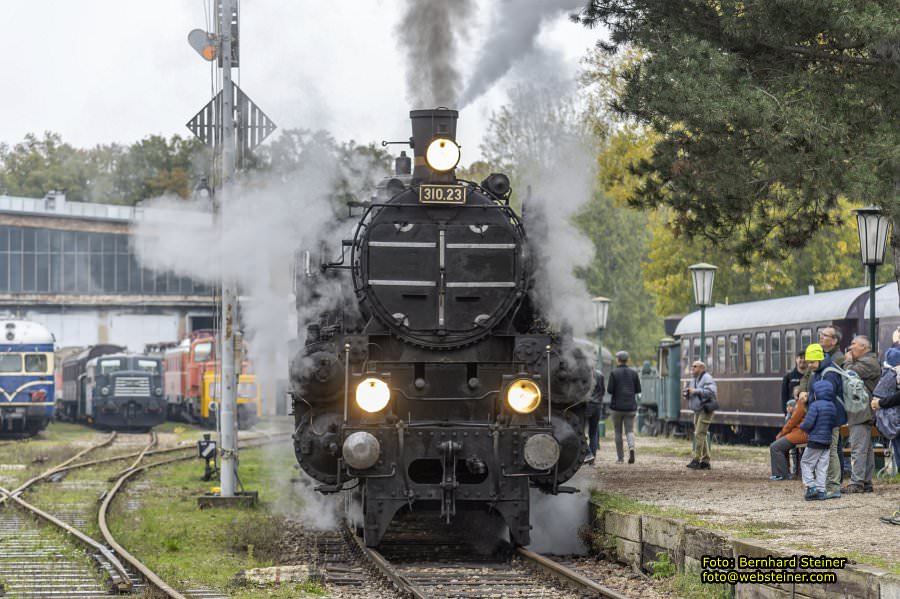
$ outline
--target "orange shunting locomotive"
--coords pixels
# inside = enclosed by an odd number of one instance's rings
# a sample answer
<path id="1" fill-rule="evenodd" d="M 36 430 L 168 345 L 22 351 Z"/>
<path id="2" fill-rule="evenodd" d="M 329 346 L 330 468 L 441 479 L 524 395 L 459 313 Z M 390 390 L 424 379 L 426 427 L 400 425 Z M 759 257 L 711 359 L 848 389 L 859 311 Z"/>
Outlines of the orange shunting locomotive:
<path id="1" fill-rule="evenodd" d="M 164 355 L 165 365 L 164 386 L 167 403 L 169 419 L 201 424 L 212 427 L 216 426 L 221 395 L 217 331 L 202 330 L 193 332 L 176 347 L 166 350 Z M 237 391 L 237 415 L 239 429 L 251 428 L 260 415 L 260 394 L 255 375 L 250 374 L 250 361 L 241 360 Z"/>

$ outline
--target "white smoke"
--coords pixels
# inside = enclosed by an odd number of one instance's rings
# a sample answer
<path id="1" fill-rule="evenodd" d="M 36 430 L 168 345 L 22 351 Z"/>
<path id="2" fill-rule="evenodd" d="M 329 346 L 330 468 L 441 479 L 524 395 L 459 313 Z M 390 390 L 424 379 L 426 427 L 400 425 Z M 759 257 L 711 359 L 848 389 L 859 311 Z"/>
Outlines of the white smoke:
<path id="1" fill-rule="evenodd" d="M 477 99 L 490 88 L 492 84 L 508 72 L 515 62 L 532 53 L 541 27 L 545 22 L 566 12 L 583 8 L 584 0 L 501 0 L 497 6 L 485 45 L 481 50 L 479 59 L 476 67 L 459 99 L 459 107 L 463 108 Z"/>
<path id="2" fill-rule="evenodd" d="M 528 547 L 532 551 L 545 554 L 560 555 L 587 554 L 587 549 L 580 534 L 580 529 L 588 524 L 590 512 L 588 495 L 581 493 L 550 495 L 535 489 L 530 489 L 531 504 L 530 519 L 532 526 L 531 536 L 532 542 Z"/>
<path id="3" fill-rule="evenodd" d="M 338 286 L 322 286 L 317 304 L 301 311 L 299 328 L 293 290 L 295 259 L 298 249 L 317 249 L 323 242 L 339 252 L 340 244 L 334 200 L 335 182 L 341 178 L 349 182 L 345 192 L 355 195 L 376 169 L 374 162 L 358 157 L 348 164 L 324 153 L 313 153 L 290 172 L 275 175 L 247 176 L 225 193 L 218 192 L 217 202 L 222 206 L 220 223 L 199 226 L 194 220 L 176 217 L 181 212 L 197 212 L 209 207 L 171 197 L 163 197 L 143 203 L 145 207 L 164 210 L 175 217 L 163 223 L 146 220 L 139 223 L 132 238 L 137 257 L 143 267 L 160 272 L 168 271 L 217 288 L 225 274 L 241 289 L 241 315 L 253 369 L 258 381 L 269 384 L 287 378 L 289 359 L 288 344 L 299 331 L 304 333 L 303 319 L 313 317 L 320 309 L 343 301 Z M 306 339 L 299 339 L 300 348 Z"/>
<path id="4" fill-rule="evenodd" d="M 575 275 L 578 268 L 588 266 L 594 258 L 594 244 L 573 225 L 573 217 L 590 201 L 596 170 L 591 138 L 580 119 L 573 97 L 575 82 L 558 80 L 552 77 L 551 60 L 545 73 L 534 82 L 520 84 L 510 91 L 510 102 L 493 118 L 494 128 L 488 133 L 491 139 L 484 148 L 486 156 L 499 163 L 498 167 L 511 169 L 512 183 L 524 203 L 524 214 L 532 249 L 537 256 L 536 299 L 543 313 L 557 326 L 568 322 L 576 336 L 583 336 L 593 329 L 590 295 L 584 282 Z"/>
<path id="5" fill-rule="evenodd" d="M 407 56 L 407 95 L 414 108 L 431 108 L 439 106 L 456 107 L 459 96 L 461 79 L 457 66 L 458 35 L 462 35 L 467 29 L 467 24 L 473 8 L 473 0 L 407 0 L 406 11 L 396 31 Z"/>

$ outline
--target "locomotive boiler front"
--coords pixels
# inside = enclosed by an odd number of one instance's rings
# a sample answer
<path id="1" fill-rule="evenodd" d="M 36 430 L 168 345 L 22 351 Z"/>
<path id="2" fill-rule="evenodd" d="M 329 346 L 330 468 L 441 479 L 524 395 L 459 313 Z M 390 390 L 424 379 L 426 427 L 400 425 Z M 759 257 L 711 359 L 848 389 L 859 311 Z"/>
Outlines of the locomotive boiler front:
<path id="1" fill-rule="evenodd" d="M 524 227 L 508 202 L 509 182 L 504 175 L 493 175 L 480 185 L 455 179 L 454 169 L 459 157 L 455 142 L 456 110 L 411 111 L 415 168 L 411 175 L 399 173 L 381 185 L 375 201 L 365 205 L 353 238 L 344 242 L 350 261 L 326 265 L 304 283 L 330 285 L 340 279 L 350 286 L 359 306 L 325 312 L 307 326 L 307 343 L 290 364 L 295 416 L 295 452 L 302 469 L 321 482 L 320 492 L 342 491 L 346 482 L 358 479 L 362 492 L 364 542 L 376 546 L 397 511 L 410 508 L 438 511 L 449 523 L 460 510 L 487 509 L 504 517 L 514 544 L 530 542 L 529 490 L 532 485 L 553 493 L 579 469 L 586 451 L 581 401 L 590 389 L 591 369 L 568 348 L 570 335 L 549 330 L 531 300 L 532 269 Z M 350 269 L 349 280 L 339 278 Z"/>

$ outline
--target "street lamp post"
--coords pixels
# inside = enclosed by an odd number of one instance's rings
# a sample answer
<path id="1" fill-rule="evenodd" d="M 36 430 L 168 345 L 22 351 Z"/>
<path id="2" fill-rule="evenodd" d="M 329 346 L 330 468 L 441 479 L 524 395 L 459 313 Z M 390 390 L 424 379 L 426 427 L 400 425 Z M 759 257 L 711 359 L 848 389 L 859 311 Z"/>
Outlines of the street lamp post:
<path id="1" fill-rule="evenodd" d="M 870 291 L 869 296 L 869 334 L 873 351 L 877 352 L 878 341 L 876 329 L 875 289 L 876 285 L 876 267 L 883 263 L 887 238 L 890 232 L 890 221 L 877 206 L 869 206 L 855 210 L 857 221 L 861 260 L 863 264 L 868 267 L 868 274 Z"/>
<path id="2" fill-rule="evenodd" d="M 692 278 L 695 303 L 700 306 L 701 314 L 700 347 L 700 360 L 705 363 L 705 311 L 706 307 L 712 305 L 712 293 L 715 275 L 717 267 L 713 265 L 705 263 L 700 263 L 689 266 Z"/>
<path id="3" fill-rule="evenodd" d="M 608 314 L 608 310 L 610 302 L 609 298 L 598 296 L 591 300 L 595 308 L 595 325 L 597 330 L 598 352 L 598 362 L 602 365 L 602 355 L 601 336 L 602 332 L 606 327 Z"/>

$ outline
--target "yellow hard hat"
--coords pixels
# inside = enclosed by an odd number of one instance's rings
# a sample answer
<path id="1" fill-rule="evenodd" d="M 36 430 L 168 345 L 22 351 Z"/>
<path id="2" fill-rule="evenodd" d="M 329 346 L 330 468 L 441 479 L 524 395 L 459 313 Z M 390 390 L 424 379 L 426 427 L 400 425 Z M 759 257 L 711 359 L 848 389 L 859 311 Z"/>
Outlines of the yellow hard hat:
<path id="1" fill-rule="evenodd" d="M 805 359 L 808 361 L 819 361 L 824 360 L 824 351 L 821 345 L 816 343 L 808 345 L 805 351 Z"/>

